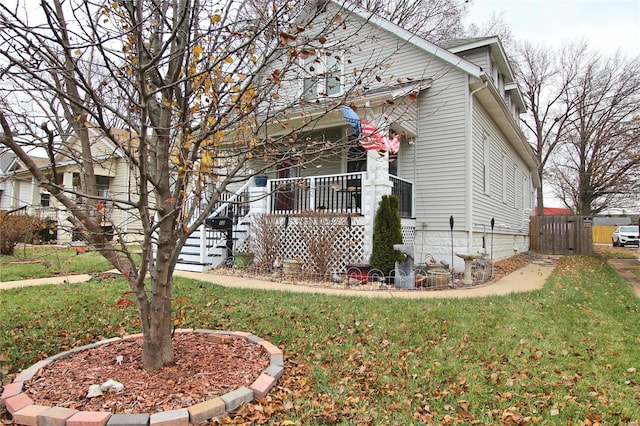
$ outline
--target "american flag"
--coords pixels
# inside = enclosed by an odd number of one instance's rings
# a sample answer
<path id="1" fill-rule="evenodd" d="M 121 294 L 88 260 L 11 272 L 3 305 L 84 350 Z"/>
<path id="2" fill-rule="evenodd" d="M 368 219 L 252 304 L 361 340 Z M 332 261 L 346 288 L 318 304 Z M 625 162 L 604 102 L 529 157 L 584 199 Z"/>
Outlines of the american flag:
<path id="1" fill-rule="evenodd" d="M 357 138 L 359 138 L 361 133 L 361 121 L 355 111 L 349 107 L 345 106 L 342 109 L 342 114 L 345 119 L 351 126 L 354 130 Z"/>
<path id="2" fill-rule="evenodd" d="M 363 147 L 367 150 L 386 150 L 387 148 L 381 135 L 376 126 L 366 120 L 362 120 L 362 134 L 361 143 Z"/>
<path id="3" fill-rule="evenodd" d="M 399 135 L 396 134 L 393 138 L 390 138 L 382 135 L 375 125 L 366 120 L 361 120 L 355 111 L 351 108 L 345 105 L 342 109 L 342 115 L 355 131 L 356 138 L 360 140 L 361 145 L 367 150 L 377 150 L 388 151 L 395 154 L 399 151 L 400 145 Z"/>

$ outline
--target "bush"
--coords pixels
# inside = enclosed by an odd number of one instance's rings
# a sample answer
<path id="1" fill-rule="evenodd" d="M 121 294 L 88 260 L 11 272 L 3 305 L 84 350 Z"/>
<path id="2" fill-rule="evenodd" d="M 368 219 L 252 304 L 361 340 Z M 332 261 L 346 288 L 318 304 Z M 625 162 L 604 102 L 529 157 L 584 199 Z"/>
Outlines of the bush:
<path id="1" fill-rule="evenodd" d="M 46 218 L 40 221 L 35 224 L 36 228 L 35 235 L 34 234 L 35 243 L 49 243 L 53 242 L 57 240 L 57 224 L 55 220 Z"/>
<path id="2" fill-rule="evenodd" d="M 252 236 L 249 244 L 251 251 L 254 255 L 253 262 L 256 267 L 263 271 L 267 271 L 271 270 L 274 261 L 280 253 L 282 241 L 280 233 L 276 232 L 279 227 L 280 218 L 272 214 L 260 214 L 252 217 L 251 227 L 252 229 Z"/>
<path id="3" fill-rule="evenodd" d="M 0 255 L 13 255 L 15 247 L 20 243 L 30 242 L 33 237 L 33 231 L 37 226 L 38 221 L 34 217 L 27 215 L 7 214 L 3 211 L 0 211 Z"/>
<path id="4" fill-rule="evenodd" d="M 302 214 L 300 218 L 300 225 L 304 231 L 302 237 L 307 255 L 307 259 L 312 269 L 321 276 L 327 276 L 340 262 L 340 246 L 339 241 L 341 236 L 347 228 L 347 218 L 344 214 L 318 211 L 309 211 Z"/>
<path id="5" fill-rule="evenodd" d="M 399 212 L 399 200 L 394 194 L 387 196 L 383 196 L 375 216 L 374 223 L 372 253 L 370 259 L 370 264 L 372 268 L 380 269 L 385 275 L 390 276 L 391 272 L 395 270 L 395 261 L 401 262 L 404 258 L 404 255 L 393 248 L 394 244 L 402 244 L 401 220 Z"/>

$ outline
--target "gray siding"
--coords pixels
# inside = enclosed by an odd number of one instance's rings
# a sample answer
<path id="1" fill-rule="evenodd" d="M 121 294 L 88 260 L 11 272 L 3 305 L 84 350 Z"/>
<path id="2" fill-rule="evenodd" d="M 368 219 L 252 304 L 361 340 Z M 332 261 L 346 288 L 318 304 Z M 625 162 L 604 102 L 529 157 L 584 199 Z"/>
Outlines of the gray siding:
<path id="1" fill-rule="evenodd" d="M 343 13 L 343 25 L 338 26 L 331 34 L 331 40 L 335 40 L 335 53 L 341 54 L 344 74 L 343 79 L 346 88 L 352 88 L 357 80 L 361 82 L 360 87 L 370 92 L 397 84 L 429 78 L 436 78 L 447 73 L 450 66 L 428 57 L 422 50 L 391 33 L 372 25 L 360 17 Z M 301 89 L 299 76 L 293 70 L 284 77 L 279 94 L 283 103 L 290 103 L 298 99 Z M 333 53 L 330 40 L 325 45 L 328 52 Z M 360 99 L 360 95 L 354 94 L 354 101 Z M 317 24 L 313 26 L 318 30 L 323 24 Z M 364 118 L 371 118 L 363 111 Z M 279 65 L 275 61 L 274 68 Z M 329 7 L 336 7 L 332 3 Z"/>
<path id="2" fill-rule="evenodd" d="M 487 74 L 491 76 L 493 72 L 492 65 L 491 57 L 489 48 L 485 47 L 481 48 L 475 49 L 463 52 L 457 55 L 482 68 Z"/>
<path id="3" fill-rule="evenodd" d="M 433 81 L 431 88 L 419 97 L 419 125 L 415 151 L 415 159 L 416 171 L 415 176 L 406 176 L 407 179 L 415 179 L 416 197 L 416 219 L 420 222 L 427 222 L 429 230 L 449 230 L 449 217 L 453 215 L 457 224 L 464 224 L 465 210 L 465 123 L 467 90 L 467 79 L 465 74 L 456 70 L 450 70 Z"/>
<path id="4" fill-rule="evenodd" d="M 412 145 L 403 140 L 398 158 L 398 176 L 414 183 L 415 193 L 415 215 L 418 229 L 427 229 L 423 250 L 438 254 L 449 235 L 449 217 L 455 218 L 456 246 L 466 247 L 470 237 L 465 231 L 482 232 L 481 224 L 489 224 L 492 217 L 499 224 L 506 224 L 501 232 L 518 234 L 528 215 L 525 209 L 531 208 L 531 179 L 526 165 L 480 104 L 474 101 L 472 123 L 468 122 L 470 108 L 468 74 L 385 31 L 357 17 L 345 14 L 345 27 L 337 29 L 331 37 L 336 40 L 348 39 L 351 46 L 342 52 L 345 69 L 345 85 L 350 88 L 357 74 L 370 92 L 400 83 L 431 79 L 431 86 L 420 94 L 416 103 L 409 108 L 402 102 L 376 109 L 361 108 L 358 112 L 362 118 L 377 122 L 384 114 L 388 123 L 399 122 L 416 135 Z M 494 79 L 491 53 L 487 47 L 465 52 L 461 57 L 481 67 L 490 77 Z M 485 132 L 489 139 L 489 187 L 486 193 L 482 187 L 484 158 L 483 143 Z M 287 92 L 293 100 L 298 93 L 298 81 L 291 81 Z M 365 97 L 355 97 L 345 100 L 363 104 Z M 318 173 L 328 174 L 334 170 L 326 165 Z M 467 170 L 467 153 L 471 154 L 472 168 Z M 505 159 L 505 181 L 503 198 L 503 154 Z M 369 71 L 365 79 L 358 73 L 365 70 Z M 465 229 L 469 223 L 473 223 L 473 230 Z M 472 206 L 472 211 L 467 210 L 468 201 Z M 465 179 L 471 173 L 471 183 Z M 495 85 L 501 89 L 499 78 Z"/>
<path id="5" fill-rule="evenodd" d="M 530 199 L 531 184 L 527 166 L 518 155 L 478 102 L 474 101 L 474 108 L 473 155 L 474 159 L 473 176 L 473 204 L 474 222 L 480 224 L 489 224 L 492 217 L 496 219 L 494 223 L 507 225 L 501 230 L 519 231 L 523 225 L 523 220 L 531 214 L 524 209 L 531 208 Z M 490 174 L 489 192 L 485 193 L 482 186 L 483 178 L 483 140 L 485 132 L 488 136 L 490 145 Z M 502 179 L 503 171 L 506 173 L 506 194 L 503 194 L 503 186 Z M 503 169 L 503 154 L 507 163 Z M 524 223 L 528 230 L 528 225 Z"/>

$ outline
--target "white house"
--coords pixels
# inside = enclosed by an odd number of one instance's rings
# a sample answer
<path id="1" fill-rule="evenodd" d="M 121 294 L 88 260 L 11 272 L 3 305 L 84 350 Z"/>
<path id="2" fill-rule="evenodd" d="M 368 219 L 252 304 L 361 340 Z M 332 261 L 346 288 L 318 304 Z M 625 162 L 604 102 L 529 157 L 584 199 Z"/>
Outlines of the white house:
<path id="1" fill-rule="evenodd" d="M 94 164 L 98 194 L 102 198 L 104 209 L 99 213 L 102 217 L 102 224 L 105 229 L 113 229 L 115 224 L 122 230 L 128 241 L 138 241 L 142 235 L 140 220 L 133 215 L 131 210 L 113 208 L 113 199 L 137 199 L 137 191 L 131 169 L 124 156 L 106 136 L 94 128 L 89 127 L 93 155 L 97 162 Z M 39 186 L 27 168 L 10 152 L 4 152 L 0 158 L 0 210 L 21 212 L 43 218 L 54 220 L 57 224 L 57 239 L 61 244 L 83 239 L 74 231 L 70 222 L 66 220 L 65 208 L 45 190 Z M 62 149 L 55 156 L 57 180 L 66 188 L 80 196 L 83 191 L 80 176 L 78 139 L 74 135 L 70 135 L 61 142 Z M 48 158 L 31 157 L 44 173 L 52 172 L 51 163 Z M 124 131 L 112 128 L 113 136 L 128 141 L 136 139 Z"/>
<path id="2" fill-rule="evenodd" d="M 519 125 L 519 115 L 526 110 L 506 54 L 498 38 L 491 37 L 456 40 L 436 45 L 362 9 L 329 2 L 327 12 L 333 14 L 332 8 L 343 8 L 339 13 L 344 23 L 336 37 L 350 40 L 359 47 L 334 56 L 328 51 L 315 51 L 314 68 L 304 67 L 298 81 L 284 83 L 283 91 L 289 98 L 298 97 L 305 114 L 295 113 L 289 119 L 289 123 L 299 123 L 313 116 L 315 108 L 324 114 L 309 133 L 328 141 L 353 137 L 353 130 L 338 108 L 326 112 L 334 99 L 344 95 L 343 90 L 354 82 L 350 69 L 361 69 L 375 61 L 389 65 L 381 68 L 379 82 L 349 99 L 360 117 L 375 123 L 377 127 L 405 133 L 398 153 L 390 158 L 354 145 L 317 164 L 298 168 L 294 164 L 270 171 L 266 188 L 254 187 L 252 180 L 238 190 L 236 197 L 251 200 L 262 194 L 269 196 L 244 207 L 241 214 L 272 213 L 283 217 L 281 228 L 274 230 L 286 238 L 285 257 L 305 257 L 294 226 L 296 213 L 318 209 L 348 213 L 352 225 L 342 244 L 347 257 L 336 269 L 344 268 L 346 263 L 367 263 L 371 250 L 373 219 L 381 195 L 392 193 L 399 196 L 405 244 L 414 245 L 416 262 L 423 262 L 429 257 L 454 263 L 456 269 L 462 268 L 463 260 L 453 256 L 452 252 L 480 253 L 497 260 L 529 249 L 529 217 L 532 213 L 535 190 L 540 184 L 537 179 L 537 160 Z M 210 247 L 218 239 L 206 237 L 204 231 L 185 251 L 181 268 L 206 269 L 222 261 L 232 247 L 218 252 Z M 241 246 L 247 227 L 239 224 L 234 250 Z M 224 205 L 212 215 L 227 216 Z M 282 232 L 286 222 L 288 232 Z"/>
<path id="3" fill-rule="evenodd" d="M 341 212 L 350 220 L 347 233 L 335 237 L 344 254 L 333 270 L 344 270 L 348 264 L 367 263 L 371 254 L 374 214 L 382 196 L 393 193 L 399 197 L 404 243 L 414 247 L 416 263 L 430 258 L 452 262 L 458 271 L 463 265 L 462 259 L 453 256 L 453 252 L 480 253 L 497 260 L 529 249 L 528 219 L 532 212 L 537 180 L 538 161 L 519 126 L 519 115 L 526 110 L 506 54 L 498 38 L 490 37 L 448 41 L 438 46 L 360 8 L 331 1 L 324 5 L 329 20 L 339 14 L 342 21 L 335 31 L 336 39 L 349 40 L 352 48 L 332 53 L 330 43 L 306 56 L 297 79 L 282 81 L 281 99 L 297 101 L 299 108 L 287 118 L 292 125 L 305 124 L 318 113 L 308 134 L 325 141 L 353 141 L 349 148 L 336 150 L 331 157 L 301 166 L 291 163 L 268 171 L 266 184 L 250 178 L 210 215 L 214 220 L 196 230 L 184 248 L 178 269 L 203 271 L 220 265 L 233 251 L 249 249 L 247 237 L 251 232 L 248 216 L 269 213 L 281 218 L 273 232 L 283 237 L 283 257 L 305 257 L 300 228 L 295 227 L 299 213 L 310 210 Z M 397 155 L 364 149 L 356 139 L 352 126 L 345 120 L 341 108 L 347 100 L 360 117 L 380 128 L 404 134 Z M 131 191 L 130 169 L 107 139 L 95 134 L 96 148 L 105 150 L 99 171 L 106 201 L 116 192 Z M 17 163 L 5 171 L 0 208 L 41 205 L 47 196 L 36 187 Z M 370 64 L 380 64 L 371 83 L 347 95 L 344 89 L 355 86 L 355 71 L 364 69 Z M 126 232 L 134 236 L 140 231 L 135 217 L 113 217 L 127 213 L 114 211 L 104 221 L 126 224 Z M 75 185 L 74 165 L 69 156 L 58 164 L 64 185 Z M 233 226 L 226 230 L 221 224 L 231 223 L 223 218 L 230 218 Z M 281 123 L 267 129 L 277 134 Z M 260 161 L 254 160 L 255 171 L 261 169 Z"/>

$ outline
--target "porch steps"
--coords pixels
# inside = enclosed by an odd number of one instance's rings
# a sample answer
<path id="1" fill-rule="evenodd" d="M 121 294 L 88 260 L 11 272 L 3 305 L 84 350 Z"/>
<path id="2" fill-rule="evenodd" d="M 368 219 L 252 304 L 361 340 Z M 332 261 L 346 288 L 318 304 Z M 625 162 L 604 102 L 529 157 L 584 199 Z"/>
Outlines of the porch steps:
<path id="1" fill-rule="evenodd" d="M 188 238 L 183 248 L 176 266 L 176 270 L 196 272 L 204 272 L 222 266 L 229 255 L 226 245 L 226 236 L 224 232 L 214 232 L 203 225 Z M 233 226 L 233 244 L 235 249 L 247 240 L 248 235 L 249 221 L 243 220 Z M 202 241 L 202 232 L 211 232 L 211 235 L 204 239 L 206 245 L 204 258 L 203 258 L 201 245 Z"/>
<path id="2" fill-rule="evenodd" d="M 181 259 L 176 267 L 176 270 L 192 272 L 205 272 L 211 270 L 211 264 L 207 264 L 198 262 L 193 262 L 183 261 Z"/>
<path id="3" fill-rule="evenodd" d="M 208 255 L 204 259 L 201 254 L 201 241 L 202 233 L 208 231 L 203 224 L 191 234 L 183 247 L 178 261 L 176 265 L 176 270 L 195 272 L 204 272 L 212 268 L 212 261 Z M 205 238 L 205 242 L 211 239 L 209 238 Z"/>

